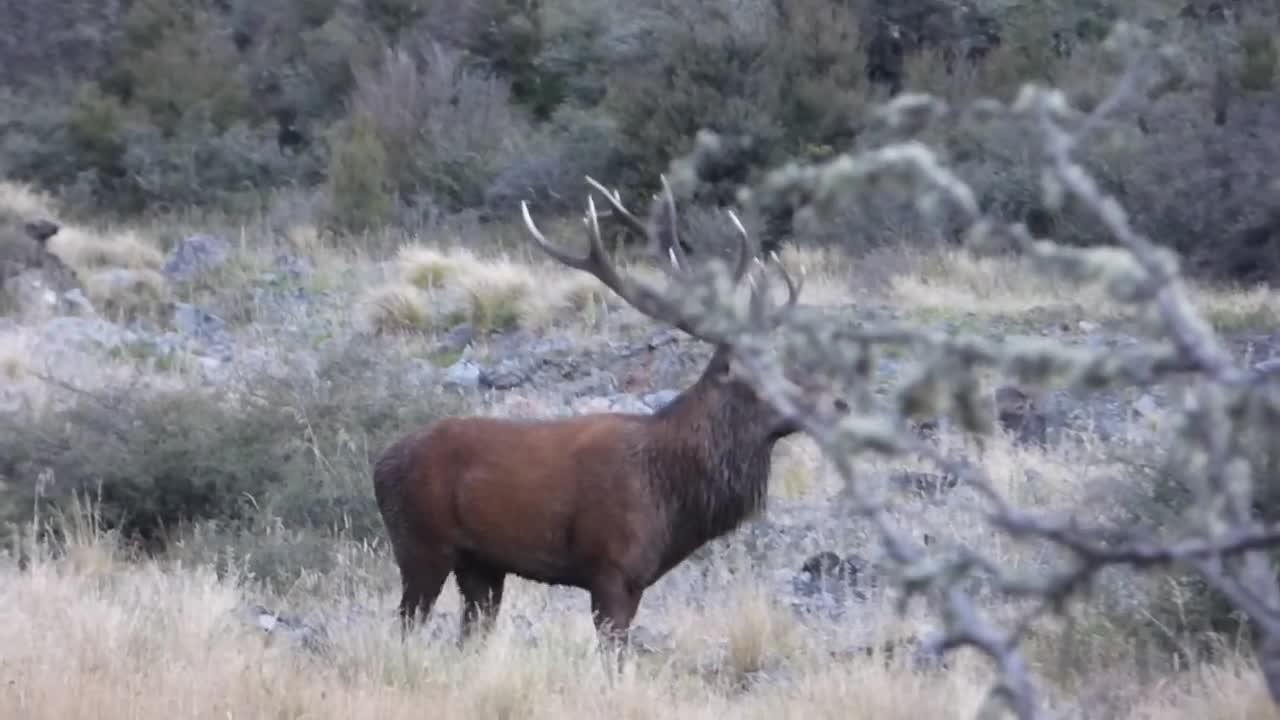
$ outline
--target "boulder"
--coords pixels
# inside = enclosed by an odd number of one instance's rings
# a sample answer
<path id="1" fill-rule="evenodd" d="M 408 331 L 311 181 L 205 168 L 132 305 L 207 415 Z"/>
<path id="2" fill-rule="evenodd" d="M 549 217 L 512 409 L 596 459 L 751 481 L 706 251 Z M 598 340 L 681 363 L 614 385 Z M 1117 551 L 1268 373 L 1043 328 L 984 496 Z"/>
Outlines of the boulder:
<path id="1" fill-rule="evenodd" d="M 0 222 L 0 313 L 11 313 L 26 316 L 35 315 L 48 317 L 84 308 L 84 303 L 77 303 L 74 296 L 69 299 L 68 294 L 81 291 L 80 283 L 73 270 L 47 249 L 47 240 L 59 231 L 59 226 L 45 219 L 20 223 Z M 77 296 L 83 299 L 82 293 Z"/>
<path id="2" fill-rule="evenodd" d="M 182 282 L 189 281 L 224 264 L 231 254 L 232 246 L 228 241 L 208 234 L 197 234 L 185 238 L 174 247 L 167 258 L 163 268 L 165 274 L 172 280 Z"/>

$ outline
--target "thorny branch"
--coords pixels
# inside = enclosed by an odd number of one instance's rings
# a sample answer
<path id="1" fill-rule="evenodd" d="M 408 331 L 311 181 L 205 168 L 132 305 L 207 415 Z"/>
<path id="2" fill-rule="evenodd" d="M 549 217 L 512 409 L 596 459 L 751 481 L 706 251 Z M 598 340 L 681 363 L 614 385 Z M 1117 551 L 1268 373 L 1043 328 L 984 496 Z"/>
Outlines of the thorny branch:
<path id="1" fill-rule="evenodd" d="M 977 250 L 1004 242 L 1025 255 L 1038 271 L 1099 283 L 1119 302 L 1153 307 L 1166 340 L 1127 351 L 1102 353 L 1044 341 L 991 341 L 934 333 L 899 323 L 847 328 L 800 309 L 790 314 L 783 354 L 810 367 L 821 366 L 843 394 L 857 400 L 854 413 L 838 418 L 803 403 L 804 394 L 790 383 L 772 343 L 746 319 L 739 324 L 738 360 L 765 398 L 796 420 L 830 460 L 854 498 L 853 511 L 871 524 L 900 583 L 902 608 L 914 597 L 924 597 L 940 614 L 944 628 L 932 646 L 940 653 L 967 646 L 987 655 L 999 673 L 987 709 L 1007 708 L 1023 720 L 1049 716 L 1019 647 L 1039 618 L 1057 611 L 1108 567 L 1176 566 L 1198 574 L 1252 620 L 1260 634 L 1259 661 L 1272 697 L 1280 702 L 1280 588 L 1264 550 L 1280 545 L 1280 525 L 1259 524 L 1250 516 L 1251 484 L 1237 435 L 1250 406 L 1271 401 L 1259 389 L 1275 376 L 1272 366 L 1244 367 L 1237 363 L 1187 298 L 1174 255 L 1142 235 L 1116 200 L 1105 193 L 1073 155 L 1123 106 L 1155 91 L 1158 73 L 1172 71 L 1171 54 L 1153 46 L 1141 31 L 1120 24 L 1109 46 L 1127 55 L 1126 71 L 1107 96 L 1087 115 L 1074 110 L 1060 91 L 1028 85 L 1009 107 L 992 100 L 979 101 L 969 113 L 1030 121 L 1044 139 L 1046 203 L 1055 207 L 1068 196 L 1094 216 L 1115 240 L 1115 247 L 1071 248 L 1032 238 L 1021 224 L 1006 224 L 983 214 L 972 190 L 925 145 L 910 138 L 877 149 L 843 155 L 820 165 L 782 167 L 742 198 L 749 202 L 754 194 L 808 198 L 811 213 L 831 208 L 863 182 L 882 174 L 911 174 L 922 197 L 945 200 L 968 222 L 967 242 Z M 1060 384 L 1084 389 L 1151 384 L 1175 374 L 1197 379 L 1181 424 L 1178 450 L 1198 459 L 1190 527 L 1177 537 L 1082 523 L 1071 517 L 1036 515 L 1013 506 L 983 470 L 968 460 L 950 455 L 911 432 L 907 421 L 912 415 L 953 413 L 968 430 L 986 431 L 976 377 L 978 369 L 998 369 L 1032 385 Z M 1015 540 L 1046 543 L 1063 551 L 1073 562 L 1043 578 L 1015 577 L 969 548 L 940 557 L 895 526 L 885 503 L 873 499 L 856 478 L 854 459 L 860 453 L 922 456 L 975 490 L 985 502 L 981 515 L 988 527 Z M 905 346 L 925 357 L 920 374 L 904 383 L 892 408 L 876 407 L 870 398 L 868 360 L 876 347 Z M 943 117 L 955 120 L 961 113 L 930 97 L 908 94 L 887 105 L 882 117 L 914 132 Z M 999 596 L 1032 601 L 1006 628 L 986 615 L 965 584 L 979 578 Z M 729 301 L 697 294 L 686 302 L 723 304 L 689 309 L 725 318 Z"/>

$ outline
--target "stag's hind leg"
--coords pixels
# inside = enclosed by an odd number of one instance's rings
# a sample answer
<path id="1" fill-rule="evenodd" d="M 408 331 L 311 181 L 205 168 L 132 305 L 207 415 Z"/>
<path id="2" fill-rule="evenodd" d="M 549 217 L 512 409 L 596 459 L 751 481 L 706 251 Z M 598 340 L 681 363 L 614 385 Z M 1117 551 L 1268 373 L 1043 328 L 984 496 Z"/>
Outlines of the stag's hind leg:
<path id="1" fill-rule="evenodd" d="M 397 548 L 396 559 L 401 571 L 402 595 L 399 607 L 402 636 L 407 635 L 414 625 L 420 613 L 424 620 L 429 614 L 443 587 L 445 581 L 454 568 L 454 554 L 447 549 L 425 547 L 417 545 Z"/>
<path id="2" fill-rule="evenodd" d="M 505 572 L 473 557 L 462 557 L 455 569 L 455 577 L 464 605 L 462 616 L 459 641 L 464 643 L 476 633 L 477 629 L 487 631 L 492 625 L 500 608 L 505 580 Z"/>

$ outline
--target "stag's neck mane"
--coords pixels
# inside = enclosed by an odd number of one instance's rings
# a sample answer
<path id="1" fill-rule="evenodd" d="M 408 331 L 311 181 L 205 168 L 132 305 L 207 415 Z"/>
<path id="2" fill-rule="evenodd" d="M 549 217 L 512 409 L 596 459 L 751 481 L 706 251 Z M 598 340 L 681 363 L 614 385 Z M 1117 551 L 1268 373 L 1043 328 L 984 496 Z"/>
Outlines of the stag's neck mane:
<path id="1" fill-rule="evenodd" d="M 707 541 L 731 531 L 764 506 L 768 487 L 771 453 L 775 440 L 762 430 L 754 404 L 713 399 L 709 378 L 703 378 L 650 417 L 657 427 L 653 436 L 662 448 L 649 451 L 644 461 L 649 464 L 656 494 L 665 508 L 670 540 L 667 562 L 674 564 Z"/>

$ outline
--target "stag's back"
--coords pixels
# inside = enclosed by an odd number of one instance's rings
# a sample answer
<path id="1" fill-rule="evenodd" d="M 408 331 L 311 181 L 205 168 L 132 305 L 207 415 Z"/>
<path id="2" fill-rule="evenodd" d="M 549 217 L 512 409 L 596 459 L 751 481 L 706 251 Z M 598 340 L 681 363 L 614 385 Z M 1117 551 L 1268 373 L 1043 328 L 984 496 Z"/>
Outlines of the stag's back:
<path id="1" fill-rule="evenodd" d="M 608 552 L 611 546 L 635 542 L 653 520 L 647 515 L 654 506 L 651 483 L 643 478 L 643 465 L 629 461 L 642 453 L 646 435 L 644 417 L 621 414 L 602 414 L 550 421 L 516 420 L 485 417 L 448 418 L 398 441 L 386 450 L 374 469 L 375 494 L 393 544 L 415 543 L 448 546 L 486 558 L 501 558 L 510 571 L 538 578 L 569 581 L 575 570 L 594 559 L 583 555 L 592 549 Z"/>

